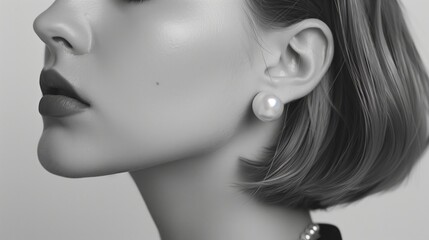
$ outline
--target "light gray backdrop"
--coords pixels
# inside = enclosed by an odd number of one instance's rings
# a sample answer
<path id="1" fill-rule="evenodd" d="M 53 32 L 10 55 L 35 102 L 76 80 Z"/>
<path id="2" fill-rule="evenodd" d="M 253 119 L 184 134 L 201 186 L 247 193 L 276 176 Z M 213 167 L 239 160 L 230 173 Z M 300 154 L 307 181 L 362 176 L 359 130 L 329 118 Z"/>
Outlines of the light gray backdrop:
<path id="1" fill-rule="evenodd" d="M 124 174 L 85 179 L 67 179 L 49 174 L 41 167 L 36 156 L 37 142 L 42 130 L 42 121 L 37 109 L 41 95 L 38 83 L 38 78 L 43 62 L 43 45 L 33 32 L 32 21 L 41 12 L 48 7 L 54 0 L 0 0 L 0 239 L 11 240 L 103 239 L 158 240 L 157 231 L 138 192 L 129 176 Z M 427 152 L 418 167 L 413 173 L 409 181 L 393 192 L 371 197 L 343 209 L 339 208 L 326 212 L 315 212 L 312 217 L 319 222 L 330 222 L 340 227 L 346 240 L 429 240 L 428 226 L 429 222 L 429 156 Z M 412 30 L 425 61 L 429 64 L 429 2 L 425 0 L 404 0 L 412 25 Z"/>

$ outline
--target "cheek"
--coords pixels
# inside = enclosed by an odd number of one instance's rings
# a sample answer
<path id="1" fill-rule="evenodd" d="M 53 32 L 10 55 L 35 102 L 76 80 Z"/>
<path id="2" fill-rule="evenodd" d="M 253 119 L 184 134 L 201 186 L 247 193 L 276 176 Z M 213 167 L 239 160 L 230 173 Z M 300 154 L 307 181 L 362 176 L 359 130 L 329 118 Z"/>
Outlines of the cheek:
<path id="1" fill-rule="evenodd" d="M 244 36 L 234 37 L 228 34 L 213 36 L 211 31 L 194 33 L 183 33 L 171 27 L 162 29 L 156 45 L 142 45 L 138 54 L 132 55 L 135 60 L 120 69 L 116 66 L 115 70 L 122 73 L 122 77 L 117 76 L 109 81 L 109 96 L 114 96 L 102 111 L 107 115 L 103 121 L 107 123 L 121 135 L 121 139 L 135 143 L 135 148 L 145 152 L 141 155 L 150 158 L 160 157 L 165 154 L 164 158 L 189 154 L 192 152 L 212 147 L 232 135 L 248 107 L 250 87 L 240 75 L 243 70 L 243 52 L 238 40 Z M 195 27 L 185 26 L 183 28 L 195 29 Z M 120 85 L 116 80 L 122 79 Z"/>
<path id="2" fill-rule="evenodd" d="M 215 61 L 216 57 L 231 60 L 231 55 L 217 53 L 209 57 L 195 50 L 173 55 L 162 60 L 163 64 L 158 65 L 156 61 L 141 68 L 141 74 L 127 76 L 126 84 L 117 85 L 114 89 L 115 93 L 108 96 L 115 96 L 103 111 L 101 116 L 105 116 L 103 122 L 112 127 L 123 141 L 132 142 L 136 149 L 145 151 L 142 155 L 150 158 L 161 157 L 161 153 L 167 154 L 163 158 L 188 154 L 193 151 L 210 147 L 232 135 L 247 109 L 249 91 L 240 77 L 230 74 L 234 70 L 229 68 L 232 64 L 228 62 Z M 159 71 L 152 72 L 155 68 Z"/>

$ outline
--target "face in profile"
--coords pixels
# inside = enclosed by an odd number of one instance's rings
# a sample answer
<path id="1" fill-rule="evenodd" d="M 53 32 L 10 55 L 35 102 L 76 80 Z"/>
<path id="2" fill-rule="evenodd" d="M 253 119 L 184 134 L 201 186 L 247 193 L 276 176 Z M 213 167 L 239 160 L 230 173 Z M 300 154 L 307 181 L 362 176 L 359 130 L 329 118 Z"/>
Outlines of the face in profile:
<path id="1" fill-rule="evenodd" d="M 46 44 L 45 63 L 41 79 L 42 90 L 44 95 L 39 106 L 43 118 L 44 128 L 38 147 L 39 160 L 46 169 L 55 174 L 70 177 L 96 176 L 140 169 L 213 151 L 231 138 L 245 119 L 252 98 L 256 92 L 256 81 L 253 80 L 249 58 L 253 52 L 249 49 L 251 38 L 245 26 L 247 19 L 244 10 L 244 1 L 218 0 L 151 0 L 145 1 L 111 0 L 102 1 L 96 0 L 77 1 L 73 0 L 58 0 L 34 21 L 34 30 Z"/>

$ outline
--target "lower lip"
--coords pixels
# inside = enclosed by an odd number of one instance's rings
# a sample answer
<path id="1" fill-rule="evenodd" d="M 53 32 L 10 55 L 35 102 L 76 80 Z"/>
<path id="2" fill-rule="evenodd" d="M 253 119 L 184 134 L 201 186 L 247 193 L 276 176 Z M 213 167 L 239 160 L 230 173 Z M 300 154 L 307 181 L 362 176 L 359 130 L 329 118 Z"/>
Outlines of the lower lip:
<path id="1" fill-rule="evenodd" d="M 39 103 L 39 110 L 40 114 L 44 116 L 55 117 L 64 117 L 79 113 L 85 111 L 89 106 L 76 99 L 61 95 L 44 95 L 41 99 Z"/>

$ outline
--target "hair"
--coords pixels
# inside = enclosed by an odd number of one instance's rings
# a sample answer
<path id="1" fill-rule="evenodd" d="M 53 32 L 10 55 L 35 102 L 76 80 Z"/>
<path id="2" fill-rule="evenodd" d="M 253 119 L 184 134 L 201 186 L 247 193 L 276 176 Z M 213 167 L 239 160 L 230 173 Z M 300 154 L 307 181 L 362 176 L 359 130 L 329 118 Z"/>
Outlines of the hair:
<path id="1" fill-rule="evenodd" d="M 351 203 L 372 194 L 392 189 L 405 180 L 428 145 L 427 123 L 429 80 L 423 64 L 406 24 L 402 11 L 402 7 L 398 0 L 246 0 L 247 6 L 251 11 L 251 17 L 260 27 L 273 29 L 286 27 L 305 19 L 314 18 L 319 19 L 329 26 L 334 36 L 335 55 L 329 70 L 315 89 L 306 96 L 286 104 L 283 127 L 279 135 L 277 144 L 266 148 L 266 156 L 261 162 L 240 157 L 242 173 L 246 180 L 238 184 L 241 190 L 251 194 L 263 202 L 302 209 L 325 209 L 334 205 Z"/>

